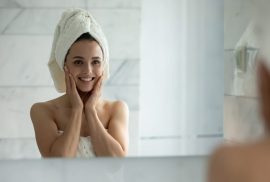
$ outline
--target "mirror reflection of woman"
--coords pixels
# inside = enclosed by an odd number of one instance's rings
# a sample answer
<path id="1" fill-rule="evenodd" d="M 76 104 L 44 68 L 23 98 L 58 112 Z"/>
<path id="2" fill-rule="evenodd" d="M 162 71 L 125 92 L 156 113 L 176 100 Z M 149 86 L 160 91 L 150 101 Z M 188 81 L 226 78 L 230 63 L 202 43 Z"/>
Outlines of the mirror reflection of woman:
<path id="1" fill-rule="evenodd" d="M 35 103 L 32 107 L 30 113 L 34 128 L 38 147 L 43 157 L 82 157 L 105 156 L 122 157 L 127 155 L 128 151 L 128 125 L 129 111 L 127 105 L 122 101 L 112 101 L 106 100 L 101 97 L 104 81 L 109 76 L 108 67 L 108 48 L 106 39 L 100 27 L 90 13 L 81 9 L 69 9 L 64 12 L 55 30 L 51 56 L 50 60 L 48 64 L 56 89 L 60 92 L 65 92 L 65 94 L 57 98 L 45 102 Z"/>

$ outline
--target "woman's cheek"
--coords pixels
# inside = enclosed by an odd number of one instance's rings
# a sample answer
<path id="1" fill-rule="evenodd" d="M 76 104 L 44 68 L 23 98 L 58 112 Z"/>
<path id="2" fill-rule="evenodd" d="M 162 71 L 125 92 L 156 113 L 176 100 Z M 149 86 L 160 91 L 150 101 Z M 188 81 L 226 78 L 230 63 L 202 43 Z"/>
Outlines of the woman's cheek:
<path id="1" fill-rule="evenodd" d="M 103 72 L 103 67 L 99 67 L 101 68 L 98 68 L 97 73 L 98 76 L 101 76 Z"/>

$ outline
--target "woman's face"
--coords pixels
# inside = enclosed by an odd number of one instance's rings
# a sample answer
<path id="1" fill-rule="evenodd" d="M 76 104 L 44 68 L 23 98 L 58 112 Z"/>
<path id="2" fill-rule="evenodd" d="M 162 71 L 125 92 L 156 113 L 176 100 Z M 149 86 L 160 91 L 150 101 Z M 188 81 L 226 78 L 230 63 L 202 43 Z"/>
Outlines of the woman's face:
<path id="1" fill-rule="evenodd" d="M 92 90 L 94 85 L 98 79 L 102 74 L 104 69 L 102 68 L 104 67 L 103 56 L 101 48 L 97 42 L 95 41 L 85 40 L 81 40 L 79 41 L 74 43 L 70 48 L 68 55 L 67 55 L 65 64 L 67 67 L 69 71 L 73 76 L 75 80 L 76 85 L 79 90 L 83 92 L 88 92 Z"/>

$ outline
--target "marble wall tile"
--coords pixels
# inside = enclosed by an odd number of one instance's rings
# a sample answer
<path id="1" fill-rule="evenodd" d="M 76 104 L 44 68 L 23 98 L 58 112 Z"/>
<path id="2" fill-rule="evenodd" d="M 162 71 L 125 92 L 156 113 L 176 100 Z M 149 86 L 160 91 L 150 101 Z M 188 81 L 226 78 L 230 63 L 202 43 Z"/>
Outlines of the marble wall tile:
<path id="1" fill-rule="evenodd" d="M 141 6 L 141 1 L 139 0 L 111 0 L 109 1 L 103 0 L 56 0 L 58 1 L 51 0 L 1 0 L 0 3 L 0 7 L 9 8 L 15 8 L 13 7 L 20 8 L 52 8 L 75 7 L 79 7 L 86 8 L 84 7 L 97 8 L 140 8 Z"/>
<path id="2" fill-rule="evenodd" d="M 54 8 L 73 7 L 80 7 L 85 8 L 86 6 L 86 0 L 56 0 L 58 1 L 50 0 L 1 0 L 0 3 L 0 7 L 5 8 Z"/>
<path id="3" fill-rule="evenodd" d="M 224 48 L 226 49 L 230 49 L 234 48 L 236 44 L 239 40 L 241 36 L 244 32 L 249 23 L 250 19 L 251 21 L 253 7 L 252 0 L 236 0 L 238 1 L 232 0 L 228 0 L 224 1 Z"/>
<path id="4" fill-rule="evenodd" d="M 29 35 L 53 35 L 56 25 L 60 18 L 63 10 L 57 9 L 22 9 L 19 16 L 16 17 L 9 25 L 3 33 L 6 34 L 10 34 L 14 35 L 18 34 Z"/>
<path id="5" fill-rule="evenodd" d="M 11 9 L 1 9 L 0 12 L 0 33 L 2 34 L 9 25 L 14 19 L 15 18 L 19 15 L 20 15 L 20 14 L 22 10 L 17 8 L 13 8 Z"/>
<path id="6" fill-rule="evenodd" d="M 123 9 L 123 10 L 118 9 L 106 10 L 101 10 L 89 9 L 89 10 L 101 25 L 105 34 L 107 37 L 110 49 L 111 57 L 118 59 L 136 59 L 140 58 L 139 46 L 140 42 L 140 31 L 141 19 L 140 10 L 132 10 L 128 9 L 128 10 Z"/>
<path id="7" fill-rule="evenodd" d="M 50 75 L 47 65 L 50 55 L 52 39 L 52 36 L 22 36 L 6 35 L 2 35 L 0 38 L 0 62 L 1 66 L 0 71 L 0 86 L 30 86 L 28 85 L 42 86 L 47 85 L 45 86 L 54 85 Z"/>
<path id="8" fill-rule="evenodd" d="M 262 136 L 263 136 L 264 132 L 262 118 L 261 118 L 258 104 L 258 99 L 254 98 L 247 97 L 225 96 L 224 101 L 224 138 L 229 141 L 238 142 L 243 142 L 247 141 L 254 140 Z"/>
<path id="9" fill-rule="evenodd" d="M 90 11 L 95 17 L 101 25 L 106 36 L 108 40 L 111 58 L 120 59 L 139 59 L 139 48 L 140 26 L 140 10 L 127 9 L 95 9 L 91 10 Z M 3 33 L 7 35 L 53 35 L 56 25 L 64 9 L 24 9 L 19 16 L 12 20 Z M 46 17 L 46 21 L 44 21 L 44 17 Z M 5 26 L 4 22 L 1 26 Z M 51 46 L 50 44 L 49 49 L 50 51 Z"/>
<path id="10" fill-rule="evenodd" d="M 128 85 L 139 86 L 139 68 L 140 62 L 137 60 L 111 60 L 110 63 L 110 77 L 108 81 L 106 81 L 106 84 L 109 85 Z"/>
<path id="11" fill-rule="evenodd" d="M 110 0 L 111 1 L 102 0 L 96 1 L 98 0 L 86 0 L 87 7 L 90 8 L 141 8 L 141 0 Z"/>
<path id="12" fill-rule="evenodd" d="M 35 158 L 40 159 L 41 157 L 39 150 L 37 146 L 35 138 L 1 138 L 0 141 L 0 159 L 15 159 L 28 158 L 30 159 Z"/>

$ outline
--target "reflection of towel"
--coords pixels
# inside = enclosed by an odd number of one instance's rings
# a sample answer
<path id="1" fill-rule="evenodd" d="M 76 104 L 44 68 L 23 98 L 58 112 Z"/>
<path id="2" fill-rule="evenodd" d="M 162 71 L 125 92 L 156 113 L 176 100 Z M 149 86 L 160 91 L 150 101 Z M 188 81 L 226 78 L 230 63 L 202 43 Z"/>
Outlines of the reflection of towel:
<path id="1" fill-rule="evenodd" d="M 85 10 L 76 8 L 78 9 L 69 9 L 63 12 L 62 16 L 55 30 L 53 43 L 51 53 L 50 59 L 48 63 L 49 69 L 54 82 L 55 87 L 58 92 L 65 92 L 66 89 L 65 84 L 64 73 L 63 69 L 65 57 L 69 49 L 76 39 L 80 37 L 84 33 L 88 32 L 97 40 L 101 47 L 103 51 L 105 64 L 104 71 L 105 78 L 109 78 L 109 64 L 108 66 L 109 57 L 108 46 L 107 41 L 99 25 L 90 13 Z"/>
<path id="2" fill-rule="evenodd" d="M 91 137 L 89 136 L 85 137 L 81 136 L 79 137 L 79 141 L 77 149 L 76 157 L 79 158 L 89 158 L 94 157 L 96 156 L 91 142 Z M 58 129 L 58 133 L 62 135 L 64 132 L 65 131 L 59 130 Z"/>

